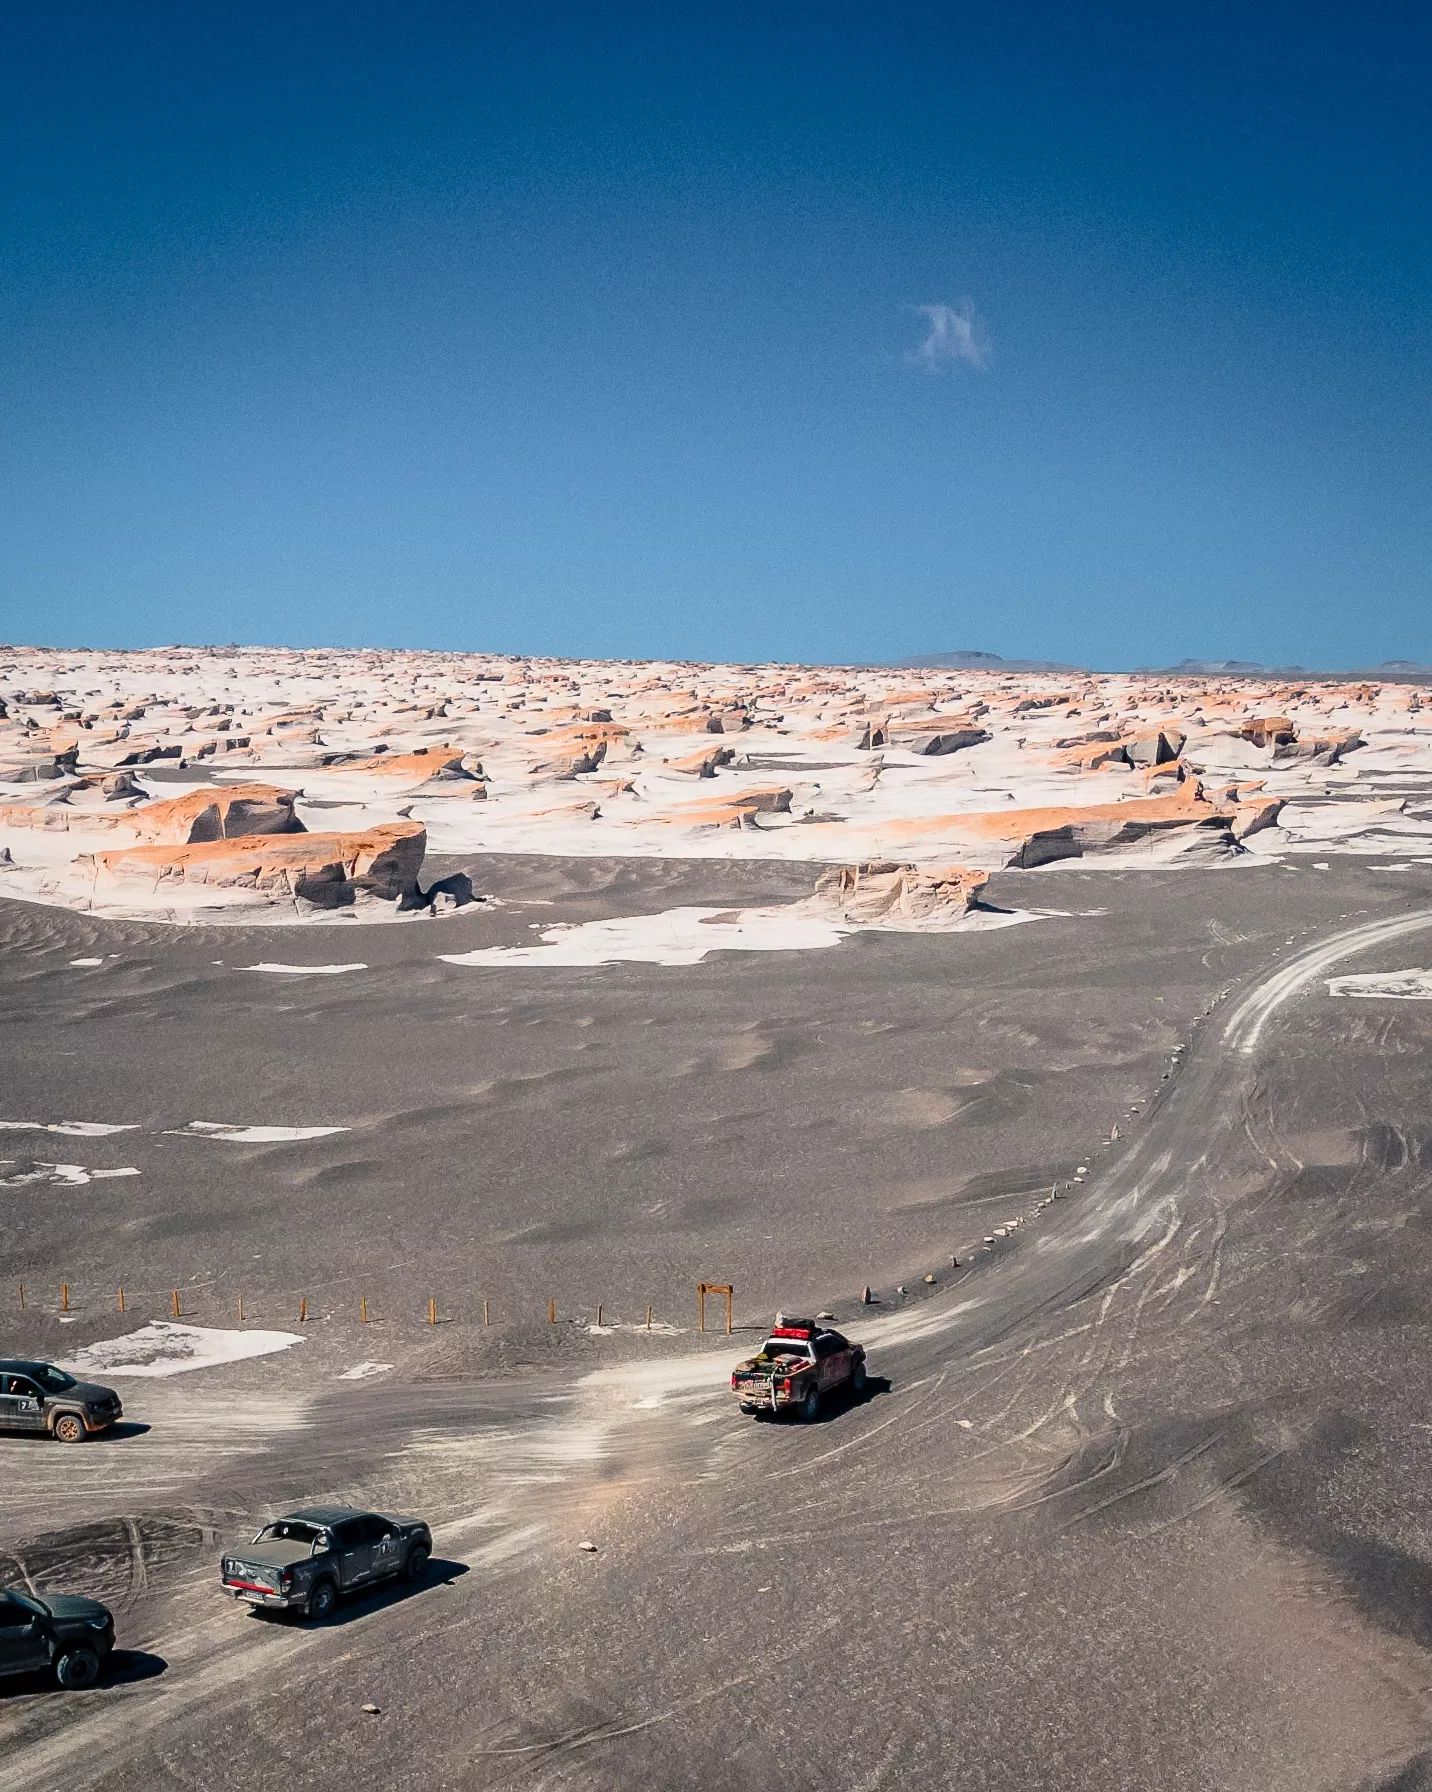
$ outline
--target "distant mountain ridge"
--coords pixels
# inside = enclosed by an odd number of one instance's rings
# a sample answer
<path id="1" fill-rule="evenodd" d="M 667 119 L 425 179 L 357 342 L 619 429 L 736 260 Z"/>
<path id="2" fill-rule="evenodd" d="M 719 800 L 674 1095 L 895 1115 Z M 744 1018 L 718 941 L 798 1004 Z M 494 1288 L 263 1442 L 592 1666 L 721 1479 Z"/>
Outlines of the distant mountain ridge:
<path id="1" fill-rule="evenodd" d="M 1334 670 L 1315 670 L 1299 665 L 1272 666 L 1249 660 L 1226 659 L 1220 660 L 1188 657 L 1173 665 L 1129 667 L 1131 675 L 1151 677 L 1213 677 L 1287 680 L 1342 680 L 1361 679 L 1385 682 L 1432 683 L 1432 666 L 1402 659 L 1390 660 L 1374 666 Z M 893 669 L 982 670 L 1000 673 L 1088 673 L 1090 668 L 1065 662 L 1011 658 L 984 651 L 968 650 L 911 656 L 891 663 Z"/>
<path id="2" fill-rule="evenodd" d="M 913 656 L 893 663 L 896 669 L 985 670 L 1000 672 L 1084 672 L 1086 668 L 1065 663 L 1028 659 L 1006 659 L 997 654 L 970 650 Z"/>

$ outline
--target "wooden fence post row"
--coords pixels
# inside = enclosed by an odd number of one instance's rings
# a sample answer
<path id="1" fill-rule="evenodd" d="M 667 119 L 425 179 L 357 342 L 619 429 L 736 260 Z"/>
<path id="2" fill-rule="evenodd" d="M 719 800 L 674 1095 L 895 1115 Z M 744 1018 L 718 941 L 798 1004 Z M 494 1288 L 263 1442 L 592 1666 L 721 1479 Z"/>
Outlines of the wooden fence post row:
<path id="1" fill-rule="evenodd" d="M 706 1296 L 720 1296 L 725 1301 L 725 1333 L 732 1335 L 734 1285 L 704 1282 L 697 1282 L 698 1330 L 706 1331 Z M 175 1287 L 170 1290 L 169 1307 L 174 1320 L 193 1316 L 192 1308 L 186 1310 L 181 1289 Z M 59 1310 L 67 1315 L 71 1310 L 72 1283 L 64 1281 L 59 1284 Z M 119 1284 L 116 1293 L 116 1311 L 127 1314 L 133 1303 L 124 1285 Z M 426 1322 L 433 1327 L 439 1322 L 437 1296 L 429 1296 L 426 1303 Z M 359 1294 L 358 1319 L 361 1324 L 369 1324 L 372 1319 L 367 1294 Z M 549 1298 L 546 1304 L 547 1324 L 554 1326 L 558 1323 L 558 1302 Z M 309 1301 L 305 1294 L 299 1298 L 297 1321 L 306 1324 L 309 1319 Z M 245 1323 L 247 1314 L 243 1294 L 235 1296 L 235 1315 L 239 1323 Z M 491 1325 L 490 1296 L 481 1299 L 481 1323 L 485 1328 Z M 26 1283 L 17 1282 L 18 1308 L 27 1311 L 29 1306 Z M 596 1327 L 603 1328 L 605 1324 L 605 1301 L 596 1304 Z M 648 1303 L 645 1308 L 644 1325 L 648 1332 L 653 1328 L 654 1308 Z"/>

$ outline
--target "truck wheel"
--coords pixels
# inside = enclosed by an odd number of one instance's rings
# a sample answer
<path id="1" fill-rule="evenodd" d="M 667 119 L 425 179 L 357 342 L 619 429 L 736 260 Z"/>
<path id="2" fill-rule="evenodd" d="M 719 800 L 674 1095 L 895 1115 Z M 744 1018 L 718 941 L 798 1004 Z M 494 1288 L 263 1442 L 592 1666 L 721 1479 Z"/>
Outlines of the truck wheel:
<path id="1" fill-rule="evenodd" d="M 404 1568 L 404 1578 L 413 1584 L 422 1581 L 426 1576 L 430 1558 L 430 1552 L 424 1544 L 418 1543 L 411 1548 L 407 1556 Z"/>
<path id="2" fill-rule="evenodd" d="M 60 1441 L 66 1443 L 76 1443 L 84 1440 L 86 1434 L 84 1423 L 78 1415 L 71 1413 L 63 1413 L 56 1418 L 53 1428 L 53 1435 Z"/>
<path id="3" fill-rule="evenodd" d="M 867 1384 L 867 1374 L 865 1365 L 862 1360 L 855 1365 L 850 1378 L 850 1389 L 852 1394 L 858 1397 L 865 1392 Z"/>
<path id="4" fill-rule="evenodd" d="M 336 1589 L 332 1581 L 326 1578 L 318 1581 L 311 1590 L 307 1604 L 307 1616 L 311 1621 L 321 1623 L 331 1617 L 336 1607 L 337 1599 Z"/>
<path id="5" fill-rule="evenodd" d="M 100 1658 L 94 1650 L 83 1645 L 67 1648 L 55 1661 L 54 1670 L 57 1682 L 64 1690 L 83 1690 L 93 1686 L 98 1679 L 100 1671 Z"/>
<path id="6" fill-rule="evenodd" d="M 800 1404 L 799 1413 L 801 1420 L 807 1424 L 816 1421 L 819 1415 L 820 1407 L 820 1396 L 817 1388 L 813 1387 L 808 1390 Z"/>

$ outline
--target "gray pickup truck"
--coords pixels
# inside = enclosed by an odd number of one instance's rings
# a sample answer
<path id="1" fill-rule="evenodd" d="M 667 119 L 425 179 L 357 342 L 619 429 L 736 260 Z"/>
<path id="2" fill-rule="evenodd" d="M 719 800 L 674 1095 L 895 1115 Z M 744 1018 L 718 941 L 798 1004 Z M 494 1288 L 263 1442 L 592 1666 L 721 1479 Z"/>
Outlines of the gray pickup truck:
<path id="1" fill-rule="evenodd" d="M 221 1565 L 222 1586 L 239 1600 L 260 1609 L 301 1612 L 316 1622 L 330 1617 L 340 1596 L 398 1576 L 419 1582 L 426 1573 L 432 1550 L 432 1536 L 426 1523 L 343 1507 L 315 1507 L 297 1510 L 264 1526 L 247 1549 L 223 1557 Z"/>
<path id="2" fill-rule="evenodd" d="M 15 1588 L 0 1588 L 0 1678 L 50 1670 L 63 1688 L 76 1691 L 94 1685 L 113 1648 L 115 1639 L 113 1614 L 100 1602 L 79 1595 L 32 1595 Z"/>
<path id="3" fill-rule="evenodd" d="M 81 1442 L 89 1435 L 111 1428 L 123 1415 L 119 1395 L 109 1388 L 80 1381 L 57 1366 L 36 1360 L 0 1359 L 0 1431 L 8 1430 L 45 1433 L 65 1443 Z"/>

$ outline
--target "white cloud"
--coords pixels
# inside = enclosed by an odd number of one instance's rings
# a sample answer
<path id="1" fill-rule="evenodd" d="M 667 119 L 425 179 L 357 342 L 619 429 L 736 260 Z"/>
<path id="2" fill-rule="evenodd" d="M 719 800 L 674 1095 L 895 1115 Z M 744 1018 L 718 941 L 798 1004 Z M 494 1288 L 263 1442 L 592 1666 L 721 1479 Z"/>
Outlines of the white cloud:
<path id="1" fill-rule="evenodd" d="M 966 299 L 957 306 L 942 304 L 919 305 L 911 308 L 926 320 L 928 328 L 924 341 L 907 355 L 907 363 L 935 374 L 954 364 L 964 363 L 978 368 L 986 365 L 990 347 L 986 330 L 971 301 Z"/>

